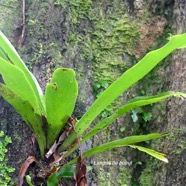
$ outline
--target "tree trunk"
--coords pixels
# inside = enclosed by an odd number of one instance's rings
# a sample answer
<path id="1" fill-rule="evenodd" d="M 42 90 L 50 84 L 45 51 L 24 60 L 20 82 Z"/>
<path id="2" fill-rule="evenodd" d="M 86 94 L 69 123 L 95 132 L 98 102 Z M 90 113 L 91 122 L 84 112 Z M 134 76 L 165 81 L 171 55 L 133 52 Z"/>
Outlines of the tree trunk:
<path id="1" fill-rule="evenodd" d="M 169 163 L 165 166 L 163 166 L 161 170 L 163 174 L 155 174 L 154 185 L 177 186 L 184 186 L 186 183 L 186 176 L 185 172 L 186 166 L 185 164 L 186 158 L 185 142 L 186 138 L 186 124 L 185 126 L 186 118 L 186 113 L 185 100 L 181 98 L 177 99 L 174 98 L 169 101 L 167 107 L 167 116 L 166 129 L 170 132 L 170 136 L 167 139 L 164 144 L 164 148 L 169 158 Z M 183 48 L 182 50 L 176 51 L 172 56 L 171 62 L 167 68 L 168 76 L 167 81 L 168 79 L 168 89 L 176 91 L 186 92 L 186 78 L 185 74 L 186 66 L 186 52 Z M 185 14 L 186 16 L 186 2 L 181 0 L 177 0 L 174 5 L 173 26 L 173 30 L 174 34 L 179 34 L 184 33 L 186 29 L 185 25 L 186 19 Z"/>
<path id="2" fill-rule="evenodd" d="M 79 96 L 73 116 L 79 120 L 98 95 L 103 90 L 105 85 L 110 84 L 115 80 L 127 69 L 143 57 L 148 50 L 155 48 L 165 43 L 169 33 L 183 33 L 185 30 L 185 2 L 179 1 L 161 0 L 152 0 L 148 2 L 142 0 L 128 1 L 114 0 L 110 1 L 100 0 L 102 1 L 82 0 L 78 1 L 70 0 L 59 1 L 55 0 L 47 1 L 26 1 L 26 26 L 25 39 L 21 46 L 18 39 L 23 28 L 22 21 L 22 13 L 21 2 L 15 0 L 13 3 L 8 5 L 6 1 L 4 2 L 4 12 L 11 11 L 6 17 L 2 8 L 0 16 L 4 16 L 0 23 L 2 31 L 7 35 L 17 48 L 21 56 L 26 64 L 35 75 L 44 91 L 46 83 L 50 81 L 51 75 L 57 67 L 64 67 L 73 68 L 76 72 L 79 85 Z M 107 152 L 93 157 L 86 161 L 87 165 L 91 165 L 94 169 L 88 173 L 88 179 L 89 185 L 113 185 L 117 186 L 122 185 L 138 185 L 147 186 L 156 185 L 160 186 L 167 185 L 185 185 L 184 179 L 186 181 L 184 170 L 185 150 L 184 100 L 180 99 L 172 99 L 152 107 L 143 108 L 146 110 L 150 109 L 153 115 L 151 124 L 144 128 L 140 128 L 140 123 L 133 124 L 130 114 L 124 116 L 119 119 L 107 130 L 102 132 L 84 145 L 83 150 L 85 151 L 94 146 L 116 139 L 135 134 L 140 129 L 142 133 L 162 131 L 165 132 L 169 131 L 171 135 L 164 140 L 153 142 L 151 146 L 168 154 L 169 164 L 166 165 L 130 149 L 122 148 Z M 132 88 L 113 105 L 102 114 L 92 125 L 93 126 L 98 122 L 100 118 L 107 117 L 114 109 L 119 107 L 132 97 L 136 95 L 150 94 L 149 95 L 168 90 L 181 91 L 185 92 L 184 82 L 185 78 L 184 74 L 185 66 L 184 62 L 185 56 L 185 51 L 181 50 L 173 55 L 171 59 L 168 58 L 163 65 L 158 66 L 155 70 L 136 86 Z M 36 147 L 30 148 L 32 141 L 32 134 L 30 130 L 12 108 L 1 97 L 0 102 L 0 130 L 4 130 L 6 134 L 12 137 L 13 144 L 9 146 L 8 156 L 10 165 L 17 168 L 12 178 L 17 181 L 20 166 L 29 155 L 33 155 L 40 158 Z M 132 166 L 118 166 L 119 162 L 123 164 L 132 162 Z M 104 166 L 98 164 L 106 162 L 113 164 Z M 39 180 L 36 184 L 37 185 L 43 181 Z"/>

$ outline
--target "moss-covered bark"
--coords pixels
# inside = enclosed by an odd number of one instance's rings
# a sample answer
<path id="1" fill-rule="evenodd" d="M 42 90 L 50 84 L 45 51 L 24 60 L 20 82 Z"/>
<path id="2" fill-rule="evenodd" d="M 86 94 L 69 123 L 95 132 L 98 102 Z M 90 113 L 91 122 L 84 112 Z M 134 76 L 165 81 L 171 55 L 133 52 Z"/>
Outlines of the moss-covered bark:
<path id="1" fill-rule="evenodd" d="M 163 129 L 167 129 L 170 133 L 170 136 L 165 140 L 162 147 L 168 155 L 169 159 L 169 163 L 166 165 L 159 165 L 155 167 L 154 171 L 158 169 L 158 170 L 162 170 L 162 174 L 156 173 L 153 181 L 153 185 L 171 185 L 180 186 L 185 185 L 186 181 L 185 162 L 186 158 L 185 154 L 186 150 L 185 149 L 186 145 L 185 140 L 186 133 L 185 120 L 185 100 L 181 99 L 172 99 L 167 103 L 166 124 Z M 185 83 L 186 82 L 185 73 L 186 66 L 185 62 L 186 58 L 186 54 L 185 50 L 181 50 L 176 52 L 172 55 L 172 59 L 170 62 L 169 67 L 167 67 L 166 72 L 168 73 L 168 77 L 166 79 L 167 85 L 168 83 L 168 88 L 172 90 L 186 92 L 186 88 Z M 185 11 L 186 5 L 184 1 L 176 1 L 174 5 L 174 10 L 173 19 L 174 17 L 173 30 L 174 34 L 184 33 L 186 29 L 185 24 L 185 16 L 186 12 Z"/>
<path id="2" fill-rule="evenodd" d="M 186 177 L 185 172 L 185 164 L 183 163 L 185 160 L 185 127 L 184 122 L 185 114 L 184 99 L 176 99 L 174 98 L 167 101 L 162 104 L 158 104 L 152 108 L 153 118 L 155 118 L 152 123 L 156 125 L 150 127 L 150 131 L 158 130 L 162 132 L 169 132 L 170 134 L 166 139 L 160 142 L 156 141 L 151 144 L 151 146 L 158 149 L 159 148 L 163 151 L 168 154 L 169 163 L 165 164 L 158 161 L 152 161 L 152 159 L 144 160 L 144 158 L 140 156 L 143 164 L 145 161 L 145 164 L 141 166 L 142 170 L 138 180 L 140 185 L 147 186 L 153 185 L 157 186 L 162 185 L 166 186 L 171 185 L 176 185 L 178 186 L 185 185 L 185 181 Z M 145 86 L 150 88 L 146 88 L 147 91 L 153 91 L 168 90 L 181 91 L 185 92 L 185 79 L 184 75 L 185 67 L 185 53 L 184 49 L 174 53 L 170 58 L 166 60 L 165 67 L 161 66 L 153 78 L 153 72 L 148 78 L 148 80 L 141 88 Z M 171 33 L 178 34 L 185 32 L 185 17 L 182 15 L 185 15 L 185 2 L 181 1 L 177 1 L 174 5 L 174 11 L 169 15 L 173 15 L 171 17 L 167 17 L 171 24 L 172 29 Z M 149 82 L 154 79 L 156 79 L 153 87 L 149 86 Z M 170 3 L 165 1 L 165 5 L 166 4 Z M 156 88 L 160 86 L 160 90 Z M 157 82 L 158 86 L 156 86 Z"/>

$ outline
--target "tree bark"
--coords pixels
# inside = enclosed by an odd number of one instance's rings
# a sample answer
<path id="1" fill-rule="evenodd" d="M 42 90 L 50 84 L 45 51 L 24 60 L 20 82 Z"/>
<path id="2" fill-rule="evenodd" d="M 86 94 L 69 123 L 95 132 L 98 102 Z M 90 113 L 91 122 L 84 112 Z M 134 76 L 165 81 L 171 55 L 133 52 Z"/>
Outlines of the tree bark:
<path id="1" fill-rule="evenodd" d="M 185 100 L 181 98 L 176 100 L 175 98 L 170 100 L 167 107 L 167 127 L 170 132 L 170 138 L 166 141 L 165 146 L 169 155 L 169 164 L 166 166 L 165 171 L 166 172 L 163 179 L 158 176 L 156 185 L 162 185 L 169 186 L 167 185 L 184 186 L 186 183 L 186 176 L 185 172 L 186 166 L 184 162 L 186 161 L 186 155 L 185 157 L 186 152 L 185 148 L 186 132 L 186 113 Z M 172 55 L 172 60 L 169 67 L 168 71 L 169 81 L 169 89 L 176 91 L 186 92 L 186 78 L 185 74 L 186 66 L 186 52 L 184 49 L 177 51 Z M 186 27 L 185 22 L 186 24 L 186 2 L 181 0 L 176 0 L 174 6 L 174 19 L 173 28 L 174 34 L 178 34 L 185 33 Z"/>

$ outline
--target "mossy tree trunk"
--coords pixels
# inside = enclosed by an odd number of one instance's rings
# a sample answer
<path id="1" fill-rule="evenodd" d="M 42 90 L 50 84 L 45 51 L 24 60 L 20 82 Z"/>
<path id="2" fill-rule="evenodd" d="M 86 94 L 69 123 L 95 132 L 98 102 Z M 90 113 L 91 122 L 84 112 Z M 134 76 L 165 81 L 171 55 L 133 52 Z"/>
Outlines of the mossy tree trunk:
<path id="1" fill-rule="evenodd" d="M 186 114 L 185 99 L 172 99 L 167 103 L 167 108 L 165 128 L 170 132 L 170 136 L 164 141 L 163 147 L 164 151 L 168 154 L 169 160 L 169 164 L 162 166 L 157 169 L 163 173 L 156 173 L 153 181 L 153 185 L 178 186 L 182 186 L 186 184 L 186 164 L 185 166 L 186 156 Z M 186 69 L 186 50 L 179 50 L 173 54 L 169 64 L 165 72 L 168 73 L 167 84 L 170 90 L 186 92 L 186 75 L 185 77 Z M 186 29 L 186 2 L 181 0 L 177 0 L 179 1 L 175 1 L 173 15 L 173 26 L 172 26 L 174 34 L 178 34 L 185 33 Z"/>
<path id="2" fill-rule="evenodd" d="M 50 81 L 51 75 L 55 68 L 60 67 L 68 67 L 73 68 L 76 72 L 79 85 L 79 96 L 74 114 L 77 119 L 80 118 L 101 91 L 123 73 L 128 68 L 134 64 L 149 50 L 157 47 L 165 43 L 169 33 L 181 33 L 185 31 L 185 3 L 180 1 L 172 1 L 166 0 L 162 1 L 158 0 L 146 2 L 145 0 L 125 1 L 117 0 L 107 1 L 103 0 L 99 1 L 94 1 L 90 0 L 84 1 L 66 0 L 62 1 L 53 0 L 49 1 L 26 1 L 26 28 L 25 39 L 23 45 L 17 48 L 21 56 L 27 65 L 37 78 L 44 91 L 46 83 Z M 164 102 L 153 107 L 144 108 L 144 111 L 151 109 L 152 115 L 152 119 L 150 123 L 145 123 L 146 126 L 141 126 L 140 122 L 134 124 L 131 119 L 130 114 L 119 119 L 107 130 L 102 132 L 84 145 L 82 149 L 86 150 L 101 143 L 135 134 L 139 132 L 144 133 L 170 130 L 171 136 L 163 141 L 154 142 L 150 145 L 169 154 L 170 163 L 167 165 L 131 150 L 122 148 L 92 157 L 91 159 L 87 160 L 87 165 L 92 165 L 93 169 L 89 174 L 89 185 L 98 185 L 102 186 L 111 185 L 126 185 L 139 184 L 143 186 L 148 185 L 184 185 L 185 173 L 180 171 L 184 170 L 184 162 L 183 164 L 185 149 L 184 136 L 185 132 L 184 125 L 184 100 L 173 99 L 168 102 Z M 185 65 L 184 61 L 185 57 L 185 52 L 181 50 L 165 61 L 165 64 L 158 67 L 143 81 L 131 89 L 103 113 L 101 117 L 107 117 L 116 107 L 120 106 L 132 97 L 136 95 L 153 94 L 167 90 L 185 91 L 184 75 Z M 30 148 L 32 141 L 32 134 L 30 130 L 21 119 L 7 103 L 1 99 L 0 102 L 0 129 L 6 131 L 6 134 L 12 137 L 13 144 L 9 146 L 9 161 L 12 166 L 16 168 L 16 173 L 12 176 L 16 179 L 20 165 L 29 155 L 35 155 L 38 159 L 39 157 L 36 147 Z M 17 40 L 21 34 L 22 24 L 21 2 L 14 0 L 8 5 L 6 1 L 4 3 L 5 7 L 11 12 L 5 17 L 1 8 L 1 14 L 4 22 L 0 24 L 2 30 L 17 47 Z M 100 162 L 106 162 L 114 163 L 125 162 L 133 162 L 132 166 L 118 166 L 114 165 L 110 166 L 96 165 Z M 176 173 L 174 173 L 172 167 L 174 167 Z"/>

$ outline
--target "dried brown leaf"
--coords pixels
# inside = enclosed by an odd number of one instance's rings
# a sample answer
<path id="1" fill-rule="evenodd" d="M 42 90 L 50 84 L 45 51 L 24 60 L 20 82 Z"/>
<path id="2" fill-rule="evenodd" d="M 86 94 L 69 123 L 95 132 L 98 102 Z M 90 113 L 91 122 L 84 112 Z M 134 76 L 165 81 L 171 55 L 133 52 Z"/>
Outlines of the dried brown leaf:
<path id="1" fill-rule="evenodd" d="M 54 143 L 49 150 L 45 155 L 46 158 L 48 158 L 56 151 L 58 144 L 56 141 Z"/>
<path id="2" fill-rule="evenodd" d="M 83 161 L 81 157 L 81 155 L 78 159 L 76 166 L 76 186 L 87 186 L 86 171 L 86 166 Z"/>
<path id="3" fill-rule="evenodd" d="M 33 156 L 29 156 L 26 160 L 22 165 L 20 169 L 19 176 L 19 186 L 22 186 L 25 175 L 26 172 L 29 166 L 34 162 L 38 163 L 37 162 L 37 161 L 35 157 Z"/>
<path id="4" fill-rule="evenodd" d="M 45 155 L 46 158 L 48 158 L 53 154 L 55 153 L 58 147 L 66 138 L 67 137 L 68 137 L 71 132 L 74 128 L 76 122 L 74 118 L 70 117 L 69 118 L 69 119 L 67 123 L 69 126 L 66 130 L 67 131 L 65 131 L 59 136 L 58 141 L 57 139 L 49 150 Z"/>
<path id="5" fill-rule="evenodd" d="M 63 152 L 60 152 L 62 153 L 56 152 L 55 152 L 53 156 L 54 156 L 54 161 L 51 163 L 49 165 L 51 169 L 52 170 L 56 164 L 60 162 L 65 154 L 66 154 L 67 151 Z"/>
<path id="6" fill-rule="evenodd" d="M 51 148 L 49 150 L 46 154 L 45 157 L 48 158 L 54 153 L 55 153 L 58 147 L 61 143 L 61 142 L 65 140 L 66 136 L 66 131 L 62 133 L 59 138 L 58 141 L 55 141 Z"/>

